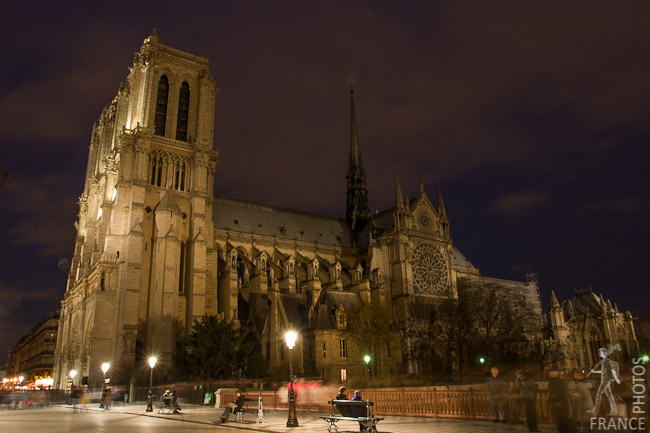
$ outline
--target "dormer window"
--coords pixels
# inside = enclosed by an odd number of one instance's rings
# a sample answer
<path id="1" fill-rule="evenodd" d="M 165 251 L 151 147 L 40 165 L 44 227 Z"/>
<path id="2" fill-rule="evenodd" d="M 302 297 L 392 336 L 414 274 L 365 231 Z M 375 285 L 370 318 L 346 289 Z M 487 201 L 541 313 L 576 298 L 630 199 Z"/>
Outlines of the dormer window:
<path id="1" fill-rule="evenodd" d="M 347 328 L 347 315 L 342 305 L 335 311 L 337 328 L 339 329 L 343 329 Z"/>

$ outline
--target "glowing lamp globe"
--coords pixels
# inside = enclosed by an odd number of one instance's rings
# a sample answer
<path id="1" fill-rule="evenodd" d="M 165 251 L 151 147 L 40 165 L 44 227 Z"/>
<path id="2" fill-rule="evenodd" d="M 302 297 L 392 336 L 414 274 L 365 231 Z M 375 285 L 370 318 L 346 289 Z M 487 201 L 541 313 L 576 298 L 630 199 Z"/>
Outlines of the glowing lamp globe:
<path id="1" fill-rule="evenodd" d="M 110 367 L 110 363 L 106 362 L 105 362 L 101 364 L 101 369 L 104 374 L 108 371 Z"/>
<path id="2" fill-rule="evenodd" d="M 369 355 L 365 355 L 364 358 L 363 357 L 365 363 L 368 364 L 370 362 L 371 358 Z"/>
<path id="3" fill-rule="evenodd" d="M 297 333 L 293 331 L 290 331 L 285 333 L 285 340 L 287 345 L 289 349 L 293 349 L 293 346 L 294 348 L 297 337 Z"/>
<path id="4" fill-rule="evenodd" d="M 150 368 L 154 369 L 153 368 L 155 367 L 157 360 L 158 359 L 154 356 L 153 356 L 149 358 L 148 361 Z"/>
<path id="5" fill-rule="evenodd" d="M 74 370 L 71 370 L 69 374 L 71 379 L 74 379 L 76 377 L 77 373 L 77 371 L 73 369 Z"/>

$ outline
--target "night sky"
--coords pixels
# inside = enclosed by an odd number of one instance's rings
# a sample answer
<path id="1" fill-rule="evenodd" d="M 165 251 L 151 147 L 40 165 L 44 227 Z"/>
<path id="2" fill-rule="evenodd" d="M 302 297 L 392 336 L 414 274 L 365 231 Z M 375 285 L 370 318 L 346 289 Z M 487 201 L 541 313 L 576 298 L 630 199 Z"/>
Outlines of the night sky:
<path id="1" fill-rule="evenodd" d="M 428 195 L 435 199 L 436 184 L 442 187 L 455 244 L 485 276 L 523 280 L 529 269 L 538 274 L 545 307 L 552 289 L 564 300 L 577 289 L 590 287 L 635 313 L 650 309 L 647 278 L 650 237 L 650 149 L 650 2 L 408 1 L 301 1 L 127 2 L 77 3 L 16 1 L 4 5 L 0 22 L 0 164 L 9 171 L 10 188 L 0 196 L 0 326 L 0 364 L 11 346 L 62 300 L 67 277 L 56 264 L 73 253 L 78 198 L 82 192 L 92 124 L 126 78 L 133 56 L 155 26 L 163 44 L 208 58 L 217 87 L 215 145 L 221 152 L 214 185 L 217 194 L 337 216 L 345 215 L 345 179 L 349 141 L 349 76 L 356 76 L 355 94 L 361 149 L 367 172 L 371 210 L 393 205 L 395 172 L 399 170 L 404 195 L 416 196 L 421 175 Z"/>

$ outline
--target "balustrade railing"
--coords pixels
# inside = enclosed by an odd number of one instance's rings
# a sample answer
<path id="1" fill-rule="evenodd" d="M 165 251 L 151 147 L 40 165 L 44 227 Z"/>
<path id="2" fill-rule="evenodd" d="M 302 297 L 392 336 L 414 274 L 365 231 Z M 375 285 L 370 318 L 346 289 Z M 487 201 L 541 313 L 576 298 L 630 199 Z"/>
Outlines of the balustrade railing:
<path id="1" fill-rule="evenodd" d="M 378 415 L 393 415 L 486 420 L 492 419 L 492 402 L 487 391 L 470 389 L 466 390 L 447 390 L 434 389 L 423 391 L 398 390 L 390 391 L 371 390 L 362 391 L 363 400 L 371 400 L 374 404 L 374 413 Z M 284 388 L 273 391 L 245 392 L 245 398 L 253 400 L 246 402 L 245 408 L 257 409 L 257 397 L 262 397 L 264 408 L 271 410 L 288 410 L 287 392 Z M 328 411 L 327 400 L 334 397 L 312 392 L 307 396 L 303 393 L 297 391 L 296 396 L 297 409 L 303 411 L 324 412 Z M 546 403 L 546 391 L 540 390 L 537 396 L 537 410 L 538 418 L 542 423 L 551 420 Z M 524 406 L 518 399 L 514 399 L 511 409 L 519 412 L 519 419 L 525 420 Z M 222 408 L 227 402 L 234 401 L 236 395 L 232 392 L 222 392 L 220 401 Z"/>

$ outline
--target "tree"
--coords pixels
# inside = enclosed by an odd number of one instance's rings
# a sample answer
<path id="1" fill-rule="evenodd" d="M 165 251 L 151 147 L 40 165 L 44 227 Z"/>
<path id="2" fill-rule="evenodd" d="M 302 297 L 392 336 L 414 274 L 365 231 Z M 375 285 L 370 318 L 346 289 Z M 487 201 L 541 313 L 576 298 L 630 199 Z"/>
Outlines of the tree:
<path id="1" fill-rule="evenodd" d="M 365 303 L 362 308 L 355 312 L 350 313 L 346 333 L 357 345 L 361 350 L 368 354 L 372 354 L 372 359 L 376 360 L 376 366 L 383 377 L 383 352 L 382 348 L 390 341 L 392 333 L 395 332 L 394 327 L 395 318 L 392 311 L 387 305 L 378 303 Z"/>
<path id="2" fill-rule="evenodd" d="M 540 369 L 540 374 L 543 374 L 546 367 L 550 365 L 556 364 L 566 359 L 567 356 L 560 343 L 556 340 L 549 337 L 542 339 L 536 339 L 529 342 L 528 355 L 530 360 L 537 363 Z"/>
<path id="3" fill-rule="evenodd" d="M 180 375 L 191 378 L 204 380 L 211 379 L 230 379 L 237 368 L 240 357 L 239 351 L 242 340 L 239 329 L 235 325 L 233 321 L 225 320 L 221 315 L 213 316 L 204 315 L 200 320 L 195 320 L 193 324 L 193 331 L 179 342 L 174 359 L 176 368 Z"/>
<path id="4" fill-rule="evenodd" d="M 475 365 L 478 357 L 484 357 L 494 362 L 505 363 L 516 362 L 526 358 L 527 351 L 526 328 L 531 319 L 531 313 L 523 298 L 507 287 L 494 282 L 461 280 L 457 284 L 458 296 L 439 299 L 432 309 L 429 324 L 423 325 L 414 339 L 414 348 L 420 359 L 428 363 L 429 370 L 433 372 L 443 370 L 448 377 L 455 370 L 463 371 Z"/>

